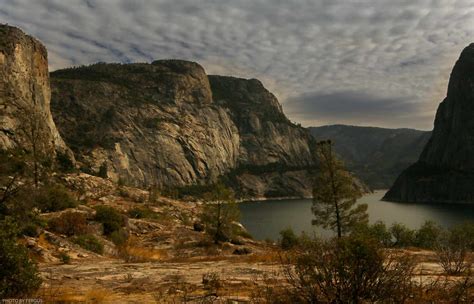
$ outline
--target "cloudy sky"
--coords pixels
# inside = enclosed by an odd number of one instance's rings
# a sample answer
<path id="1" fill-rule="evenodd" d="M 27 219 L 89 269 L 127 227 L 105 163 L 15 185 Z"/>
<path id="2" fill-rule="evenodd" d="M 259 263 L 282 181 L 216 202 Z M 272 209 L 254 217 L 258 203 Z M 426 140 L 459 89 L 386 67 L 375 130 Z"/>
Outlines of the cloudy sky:
<path id="1" fill-rule="evenodd" d="M 209 74 L 222 74 L 259 79 L 280 98 L 288 117 L 306 126 L 341 123 L 346 124 L 431 129 L 436 108 L 445 95 L 450 70 L 462 49 L 474 40 L 474 4 L 471 0 L 190 0 L 0 0 L 0 22 L 18 26 L 43 41 L 49 50 L 50 69 L 98 62 L 149 62 L 155 59 L 176 58 L 197 61 L 203 65 Z"/>

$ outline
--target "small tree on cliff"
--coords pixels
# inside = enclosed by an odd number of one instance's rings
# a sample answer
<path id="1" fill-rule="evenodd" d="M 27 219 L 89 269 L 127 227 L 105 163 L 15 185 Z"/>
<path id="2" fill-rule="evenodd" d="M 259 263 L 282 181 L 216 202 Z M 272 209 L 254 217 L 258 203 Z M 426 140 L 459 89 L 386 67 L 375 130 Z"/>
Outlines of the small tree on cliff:
<path id="1" fill-rule="evenodd" d="M 352 175 L 345 169 L 343 164 L 334 154 L 331 141 L 322 141 L 317 144 L 316 156 L 319 162 L 319 171 L 314 181 L 313 190 L 313 200 L 312 211 L 315 217 L 313 221 L 313 225 L 318 225 L 336 231 L 339 238 L 345 233 L 349 231 L 356 225 L 368 222 L 367 205 L 363 204 L 355 206 L 357 199 L 361 197 L 361 192 L 355 184 Z"/>
<path id="2" fill-rule="evenodd" d="M 51 161 L 51 153 L 53 150 L 54 143 L 49 141 L 46 135 L 48 131 L 46 123 L 47 118 L 46 117 L 39 107 L 39 105 L 18 100 L 11 102 L 16 106 L 17 110 L 16 114 L 20 123 L 18 129 L 19 134 L 24 138 L 24 147 L 31 157 L 33 179 L 35 188 L 39 188 L 39 182 L 43 167 L 47 166 Z"/>
<path id="3" fill-rule="evenodd" d="M 221 183 L 217 183 L 212 190 L 204 195 L 206 202 L 201 218 L 203 224 L 207 233 L 212 237 L 215 244 L 217 244 L 221 241 L 227 241 L 233 236 L 233 222 L 238 221 L 240 216 L 239 210 L 235 202 L 234 196 L 232 191 Z"/>

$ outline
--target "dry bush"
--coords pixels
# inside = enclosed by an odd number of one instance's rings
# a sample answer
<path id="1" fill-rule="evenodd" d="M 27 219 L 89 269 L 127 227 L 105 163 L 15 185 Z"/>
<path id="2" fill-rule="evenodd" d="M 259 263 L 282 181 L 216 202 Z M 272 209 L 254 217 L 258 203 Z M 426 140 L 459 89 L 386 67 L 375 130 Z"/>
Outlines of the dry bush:
<path id="1" fill-rule="evenodd" d="M 271 304 L 298 303 L 292 299 L 286 288 L 279 279 L 280 274 L 276 272 L 274 273 L 264 273 L 260 276 L 256 276 L 253 281 L 257 284 L 255 289 L 251 293 L 250 298 L 250 302 L 254 304 L 258 304 L 273 303 Z"/>
<path id="2" fill-rule="evenodd" d="M 440 276 L 428 284 L 424 284 L 420 283 L 417 287 L 417 292 L 415 292 L 411 302 L 416 303 L 474 303 L 474 278 L 471 271 L 469 271 L 466 276 L 453 278 L 448 276 Z"/>
<path id="3" fill-rule="evenodd" d="M 103 254 L 104 250 L 104 246 L 94 235 L 84 234 L 86 235 L 81 235 L 74 238 L 72 240 L 74 243 L 87 250 L 94 252 L 98 254 Z"/>
<path id="4" fill-rule="evenodd" d="M 78 294 L 76 289 L 59 285 L 55 286 L 50 284 L 45 286 L 41 288 L 35 296 L 40 299 L 45 303 L 74 303 L 83 301 L 83 295 Z"/>
<path id="5" fill-rule="evenodd" d="M 210 272 L 202 275 L 202 282 L 204 286 L 204 288 L 208 293 L 209 295 L 213 295 L 217 296 L 220 288 L 222 287 L 222 283 L 219 274 L 216 272 Z"/>
<path id="6" fill-rule="evenodd" d="M 470 264 L 467 258 L 472 240 L 469 238 L 464 238 L 462 232 L 456 226 L 450 230 L 442 234 L 435 250 L 439 265 L 442 267 L 447 274 L 452 275 L 461 274 L 470 268 Z"/>
<path id="7" fill-rule="evenodd" d="M 411 280 L 414 268 L 414 261 L 407 255 L 398 256 L 385 254 L 378 243 L 366 239 L 348 238 L 343 238 L 327 241 L 312 240 L 299 248 L 286 260 L 283 268 L 289 286 L 288 291 L 289 295 L 294 301 L 302 303 L 352 303 L 384 301 L 402 303 L 408 298 L 413 287 Z"/>
<path id="8" fill-rule="evenodd" d="M 466 261 L 467 254 L 466 250 L 461 248 L 457 248 L 453 246 L 440 246 L 436 249 L 436 253 L 438 258 L 438 262 L 445 272 L 450 275 L 454 275 L 462 273 L 467 270 L 470 266 Z"/>
<path id="9" fill-rule="evenodd" d="M 87 220 L 85 215 L 83 213 L 75 212 L 67 212 L 62 214 L 58 217 L 51 219 L 48 224 L 49 229 L 57 233 L 69 236 L 85 234 L 88 232 Z"/>
<path id="10" fill-rule="evenodd" d="M 168 254 L 166 250 L 149 248 L 141 246 L 137 240 L 133 238 L 129 238 L 124 245 L 118 247 L 119 255 L 123 259 L 128 262 L 139 262 L 160 261 L 164 260 L 168 258 Z"/>
<path id="11" fill-rule="evenodd" d="M 93 304 L 98 303 L 111 303 L 116 302 L 112 300 L 113 298 L 111 291 L 101 288 L 93 288 L 86 293 L 84 301 L 85 303 L 89 303 Z"/>
<path id="12" fill-rule="evenodd" d="M 241 260 L 246 262 L 249 263 L 279 263 L 284 259 L 285 259 L 286 254 L 287 253 L 276 250 L 267 250 L 265 251 L 252 254 L 241 257 Z"/>
<path id="13" fill-rule="evenodd" d="M 180 274 L 174 274 L 169 276 L 163 279 L 168 283 L 166 289 L 161 289 L 153 295 L 157 303 L 187 303 L 193 301 L 192 303 L 204 303 L 196 300 L 199 300 L 192 294 L 196 292 L 197 287 L 187 282 L 186 281 L 184 276 Z M 202 298 L 199 295 L 198 298 Z"/>

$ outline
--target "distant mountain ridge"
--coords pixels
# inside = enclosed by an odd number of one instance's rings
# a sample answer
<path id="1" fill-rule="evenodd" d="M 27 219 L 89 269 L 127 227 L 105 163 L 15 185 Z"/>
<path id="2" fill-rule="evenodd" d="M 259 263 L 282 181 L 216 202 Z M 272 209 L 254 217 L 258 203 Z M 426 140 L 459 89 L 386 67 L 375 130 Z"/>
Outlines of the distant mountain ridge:
<path id="1" fill-rule="evenodd" d="M 312 127 L 308 128 L 315 139 L 319 141 L 329 139 L 334 142 L 335 151 L 346 164 L 348 168 L 372 189 L 386 189 L 390 187 L 401 172 L 410 165 L 416 162 L 423 149 L 424 145 L 428 142 L 431 132 L 411 129 L 393 129 L 373 127 L 366 127 L 343 125 L 328 125 L 330 126 Z"/>

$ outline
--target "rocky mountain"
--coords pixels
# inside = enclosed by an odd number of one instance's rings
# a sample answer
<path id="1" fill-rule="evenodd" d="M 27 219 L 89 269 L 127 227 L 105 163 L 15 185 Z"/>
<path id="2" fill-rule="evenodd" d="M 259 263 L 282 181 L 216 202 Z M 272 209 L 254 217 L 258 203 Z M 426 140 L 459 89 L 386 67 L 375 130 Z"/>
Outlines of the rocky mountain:
<path id="1" fill-rule="evenodd" d="M 391 201 L 424 202 L 430 203 L 443 202 L 455 203 L 474 202 L 474 43 L 463 50 L 451 73 L 448 89 L 447 96 L 439 106 L 436 114 L 434 131 L 428 143 L 425 147 L 418 161 L 403 172 L 383 199 Z"/>
<path id="2" fill-rule="evenodd" d="M 372 189 L 388 189 L 393 183 L 399 174 L 407 167 L 416 162 L 423 148 L 428 141 L 431 132 L 422 131 L 410 129 L 393 129 L 370 127 L 364 127 L 340 125 L 329 125 L 331 126 L 311 127 L 308 129 L 317 141 L 329 139 L 333 141 L 335 151 L 345 163 L 349 170 L 350 170 Z"/>
<path id="3" fill-rule="evenodd" d="M 66 154 L 70 153 L 57 130 L 50 111 L 50 86 L 46 48 L 37 40 L 27 35 L 17 28 L 5 25 L 0 25 L 0 150 L 18 149 L 34 150 L 50 155 L 60 152 Z"/>
<path id="4" fill-rule="evenodd" d="M 285 116 L 276 98 L 259 81 L 217 76 L 207 76 L 203 68 L 195 63 L 176 60 L 162 60 L 147 64 L 102 64 L 56 71 L 51 74 L 52 98 L 52 111 L 60 132 L 66 142 L 73 150 L 84 171 L 90 171 L 127 184 L 144 187 L 155 185 L 161 187 L 193 185 L 211 183 L 222 177 L 229 181 L 242 195 L 248 197 L 291 196 L 308 196 L 311 192 L 307 170 L 313 163 L 311 152 L 312 139 L 307 131 L 291 123 Z"/>

